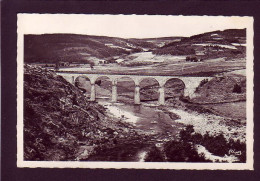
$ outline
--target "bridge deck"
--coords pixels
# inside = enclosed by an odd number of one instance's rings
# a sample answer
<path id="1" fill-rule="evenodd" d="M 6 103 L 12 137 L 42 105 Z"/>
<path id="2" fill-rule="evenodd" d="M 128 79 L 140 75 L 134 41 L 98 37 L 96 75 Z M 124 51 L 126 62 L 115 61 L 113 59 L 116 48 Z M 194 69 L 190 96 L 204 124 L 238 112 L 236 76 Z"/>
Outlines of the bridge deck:
<path id="1" fill-rule="evenodd" d="M 108 75 L 125 75 L 142 76 L 165 76 L 170 77 L 168 76 L 185 77 L 216 77 L 214 76 L 207 75 L 191 74 L 180 74 L 166 73 L 148 72 L 140 74 L 128 72 L 124 72 L 120 71 L 118 72 L 112 71 L 114 72 L 98 71 L 56 71 L 56 73 L 74 74 L 85 74 Z"/>

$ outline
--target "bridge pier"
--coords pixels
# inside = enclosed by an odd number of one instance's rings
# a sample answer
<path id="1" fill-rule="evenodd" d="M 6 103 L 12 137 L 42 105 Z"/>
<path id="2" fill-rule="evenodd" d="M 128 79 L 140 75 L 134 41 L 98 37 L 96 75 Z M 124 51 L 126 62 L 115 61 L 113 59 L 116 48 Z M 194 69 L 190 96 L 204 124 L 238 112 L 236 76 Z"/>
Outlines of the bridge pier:
<path id="1" fill-rule="evenodd" d="M 115 81 L 112 81 L 112 102 L 117 102 L 117 86 Z"/>
<path id="2" fill-rule="evenodd" d="M 91 90 L 90 101 L 95 101 L 96 97 L 95 87 L 95 83 L 91 83 Z"/>
<path id="3" fill-rule="evenodd" d="M 75 79 L 73 75 L 71 78 L 72 85 L 75 85 Z"/>
<path id="4" fill-rule="evenodd" d="M 139 105 L 140 103 L 140 86 L 138 85 L 135 86 L 134 99 L 134 104 L 135 104 Z"/>
<path id="5" fill-rule="evenodd" d="M 160 87 L 159 90 L 159 98 L 158 102 L 159 100 L 159 105 L 164 105 L 165 103 L 165 92 L 164 87 Z"/>

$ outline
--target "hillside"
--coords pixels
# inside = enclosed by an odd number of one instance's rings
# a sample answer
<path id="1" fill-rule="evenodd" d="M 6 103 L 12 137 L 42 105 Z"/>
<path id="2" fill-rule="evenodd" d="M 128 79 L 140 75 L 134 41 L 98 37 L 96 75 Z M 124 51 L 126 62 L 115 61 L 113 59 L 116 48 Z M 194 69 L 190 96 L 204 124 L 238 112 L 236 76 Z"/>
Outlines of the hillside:
<path id="1" fill-rule="evenodd" d="M 181 41 L 181 39 L 184 37 L 161 37 L 159 38 L 150 38 L 140 39 L 143 41 L 149 42 L 154 44 L 158 47 L 160 47 L 164 46 L 169 43 Z M 132 39 L 135 40 L 141 40 L 139 39 Z"/>
<path id="2" fill-rule="evenodd" d="M 197 92 L 198 96 L 195 100 L 201 103 L 213 103 L 224 102 L 241 101 L 245 101 L 246 99 L 246 77 L 242 76 L 225 76 L 223 77 L 216 77 L 209 81 L 205 79 L 201 82 L 200 86 L 196 89 L 196 94 Z"/>
<path id="3" fill-rule="evenodd" d="M 110 37 L 100 36 L 79 35 L 73 34 L 44 34 L 42 35 L 25 35 L 24 40 L 24 57 L 26 63 L 36 63 L 34 62 L 43 63 L 55 63 L 59 61 L 70 62 L 90 63 L 91 62 L 97 63 L 101 60 L 113 61 L 113 59 L 120 57 L 118 56 L 127 55 L 136 52 L 146 51 L 153 48 L 158 47 L 153 43 L 139 39 L 127 39 Z"/>
<path id="4" fill-rule="evenodd" d="M 49 71 L 39 68 L 35 68 L 31 66 L 25 66 L 24 83 L 24 156 L 25 160 L 79 160 L 88 158 L 89 155 L 93 154 L 102 147 L 112 147 L 122 142 L 126 143 L 133 140 L 142 140 L 140 136 L 134 131 L 130 125 L 111 118 L 107 115 L 104 107 L 95 103 L 88 102 L 79 89 L 73 86 L 61 77 Z"/>
<path id="5" fill-rule="evenodd" d="M 153 50 L 153 53 L 159 55 L 168 55 L 166 54 L 175 55 L 187 55 L 196 56 L 203 59 L 214 58 L 224 57 L 228 59 L 231 58 L 245 58 L 246 48 L 245 46 L 246 42 L 246 29 L 229 29 L 227 30 L 210 32 L 183 38 L 179 41 L 175 41 L 167 44 L 166 45 L 155 50 Z"/>

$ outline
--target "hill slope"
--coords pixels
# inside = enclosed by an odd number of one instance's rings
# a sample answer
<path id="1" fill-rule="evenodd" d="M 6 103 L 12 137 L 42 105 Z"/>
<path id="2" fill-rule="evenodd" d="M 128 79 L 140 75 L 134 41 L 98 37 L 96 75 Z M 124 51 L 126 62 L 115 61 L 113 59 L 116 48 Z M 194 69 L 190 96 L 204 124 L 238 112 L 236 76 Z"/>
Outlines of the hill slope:
<path id="1" fill-rule="evenodd" d="M 24 83 L 24 160 L 76 160 L 87 159 L 89 155 L 94 154 L 96 150 L 105 145 L 107 147 L 113 147 L 115 143 L 126 142 L 130 139 L 134 139 L 141 140 L 139 135 L 134 131 L 130 125 L 111 118 L 105 113 L 105 108 L 95 103 L 88 102 L 80 90 L 73 86 L 61 77 L 49 71 L 29 66 L 25 66 Z"/>
<path id="2" fill-rule="evenodd" d="M 100 36 L 77 35 L 75 34 L 44 34 L 42 35 L 25 35 L 24 40 L 24 48 L 25 62 L 30 63 L 35 62 L 50 63 L 54 63 L 58 61 L 71 62 L 81 62 L 83 63 L 96 62 L 100 60 L 110 60 L 115 57 L 123 55 L 127 55 L 134 52 L 139 52 L 148 50 L 156 47 L 155 44 L 144 40 L 136 39 L 127 39 L 110 37 Z"/>
<path id="3" fill-rule="evenodd" d="M 227 29 L 229 30 L 209 32 L 189 37 L 183 38 L 179 41 L 175 41 L 167 44 L 164 46 L 153 51 L 154 54 L 163 55 L 167 54 L 174 55 L 189 55 L 198 56 L 203 59 L 212 58 L 224 57 L 229 58 L 245 58 L 246 49 L 245 45 L 246 41 L 246 29 Z"/>

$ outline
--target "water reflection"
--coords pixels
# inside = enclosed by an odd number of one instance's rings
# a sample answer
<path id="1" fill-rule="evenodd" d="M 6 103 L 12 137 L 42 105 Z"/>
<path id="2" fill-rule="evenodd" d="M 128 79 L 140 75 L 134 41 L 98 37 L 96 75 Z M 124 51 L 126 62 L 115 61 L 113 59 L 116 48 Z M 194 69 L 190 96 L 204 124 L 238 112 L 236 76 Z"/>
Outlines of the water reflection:
<path id="1" fill-rule="evenodd" d="M 141 105 L 134 105 L 134 112 L 137 113 L 141 113 Z"/>
<path id="2" fill-rule="evenodd" d="M 165 137 L 165 135 L 170 136 L 176 136 L 181 128 L 183 127 L 183 125 L 176 122 L 174 116 L 170 116 L 170 112 L 166 109 L 162 110 L 159 108 L 154 106 L 144 105 L 138 105 L 119 103 L 113 103 L 113 104 L 106 102 L 102 101 L 102 105 L 103 105 L 108 108 L 108 112 L 112 113 L 116 118 L 120 118 L 120 120 L 127 122 L 146 132 L 148 132 L 151 134 L 155 134 L 159 136 L 160 137 Z"/>

